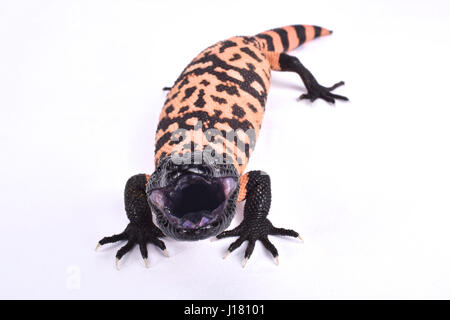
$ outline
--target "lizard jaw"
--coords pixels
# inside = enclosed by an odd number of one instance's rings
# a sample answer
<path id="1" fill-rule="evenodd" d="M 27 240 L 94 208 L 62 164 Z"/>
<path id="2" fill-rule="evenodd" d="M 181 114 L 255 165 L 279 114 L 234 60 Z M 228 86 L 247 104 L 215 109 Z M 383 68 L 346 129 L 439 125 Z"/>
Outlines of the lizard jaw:
<path id="1" fill-rule="evenodd" d="M 223 219 L 224 212 L 230 198 L 236 189 L 237 183 L 233 177 L 209 177 L 195 173 L 189 172 L 179 177 L 174 183 L 162 188 L 152 190 L 149 199 L 154 206 L 161 212 L 164 217 L 176 232 L 182 234 L 189 238 L 189 234 L 196 234 L 195 239 L 202 238 L 204 234 L 209 236 L 211 230 L 217 227 Z"/>

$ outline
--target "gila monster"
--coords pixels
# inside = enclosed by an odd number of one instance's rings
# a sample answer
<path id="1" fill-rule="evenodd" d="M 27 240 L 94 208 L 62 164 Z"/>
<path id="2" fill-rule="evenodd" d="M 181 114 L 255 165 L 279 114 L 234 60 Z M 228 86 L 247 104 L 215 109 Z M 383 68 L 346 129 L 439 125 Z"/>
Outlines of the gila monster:
<path id="1" fill-rule="evenodd" d="M 270 82 L 271 70 L 296 72 L 300 77 L 308 91 L 299 98 L 313 101 L 319 98 L 333 104 L 336 99 L 349 100 L 345 97 L 331 92 L 345 82 L 339 82 L 330 87 L 321 86 L 311 73 L 297 58 L 286 53 L 315 38 L 332 34 L 330 30 L 316 26 L 306 25 L 292 25 L 263 32 L 254 36 L 237 36 L 217 43 L 202 51 L 183 71 L 169 91 L 159 118 L 156 135 L 155 150 L 155 170 L 151 175 L 143 174 L 134 175 L 127 182 L 125 188 L 125 209 L 130 222 L 122 233 L 101 239 L 97 246 L 124 240 L 128 242 L 116 253 L 116 268 L 120 259 L 137 244 L 148 268 L 148 257 L 147 244 L 152 243 L 168 254 L 162 238 L 166 236 L 179 240 L 198 240 L 210 237 L 217 239 L 229 237 L 239 237 L 228 248 L 227 255 L 241 245 L 244 241 L 248 242 L 244 256 L 244 265 L 252 254 L 256 241 L 260 241 L 278 262 L 278 251 L 268 238 L 269 235 L 300 237 L 295 231 L 273 226 L 267 217 L 271 202 L 271 185 L 269 175 L 262 171 L 244 172 L 256 142 L 262 124 Z M 235 214 L 236 203 L 245 200 L 244 217 L 240 225 L 232 230 L 226 230 Z"/>

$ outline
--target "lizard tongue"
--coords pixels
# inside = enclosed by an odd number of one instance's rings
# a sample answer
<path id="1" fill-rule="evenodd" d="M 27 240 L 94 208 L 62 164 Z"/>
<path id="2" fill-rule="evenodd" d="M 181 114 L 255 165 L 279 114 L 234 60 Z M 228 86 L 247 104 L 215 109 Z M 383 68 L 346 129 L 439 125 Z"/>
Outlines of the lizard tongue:
<path id="1" fill-rule="evenodd" d="M 187 220 L 195 224 L 198 224 L 202 219 L 202 218 L 206 217 L 210 215 L 210 211 L 206 210 L 202 210 L 202 211 L 195 212 L 191 212 L 184 215 L 183 214 L 183 219 Z"/>
<path id="2" fill-rule="evenodd" d="M 193 229 L 197 227 L 201 227 L 208 223 L 210 220 L 210 219 L 206 217 L 202 217 L 200 221 L 196 223 L 193 223 L 193 222 L 189 220 L 185 220 L 182 225 L 182 226 L 186 228 L 190 228 Z"/>

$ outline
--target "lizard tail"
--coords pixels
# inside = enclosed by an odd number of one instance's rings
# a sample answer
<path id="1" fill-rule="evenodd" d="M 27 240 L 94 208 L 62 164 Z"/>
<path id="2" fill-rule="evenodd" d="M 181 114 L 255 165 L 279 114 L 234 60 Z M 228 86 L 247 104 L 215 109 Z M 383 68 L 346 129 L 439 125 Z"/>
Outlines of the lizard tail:
<path id="1" fill-rule="evenodd" d="M 282 53 L 290 51 L 313 39 L 323 36 L 330 35 L 332 31 L 318 26 L 308 25 L 292 25 L 279 28 L 273 29 L 260 33 L 255 36 L 259 41 L 265 50 Z"/>

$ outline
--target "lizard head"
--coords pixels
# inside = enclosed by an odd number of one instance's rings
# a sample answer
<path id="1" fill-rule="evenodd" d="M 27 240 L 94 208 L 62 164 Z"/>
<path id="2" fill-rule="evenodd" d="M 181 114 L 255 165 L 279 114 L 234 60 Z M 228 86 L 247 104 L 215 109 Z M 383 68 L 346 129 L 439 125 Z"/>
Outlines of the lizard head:
<path id="1" fill-rule="evenodd" d="M 234 216 L 239 189 L 239 176 L 234 166 L 230 164 L 221 164 L 203 161 L 198 164 L 178 164 L 169 157 L 159 162 L 147 185 L 147 194 L 148 202 L 156 218 L 156 222 L 164 234 L 178 240 L 199 240 L 215 236 L 226 229 Z"/>

